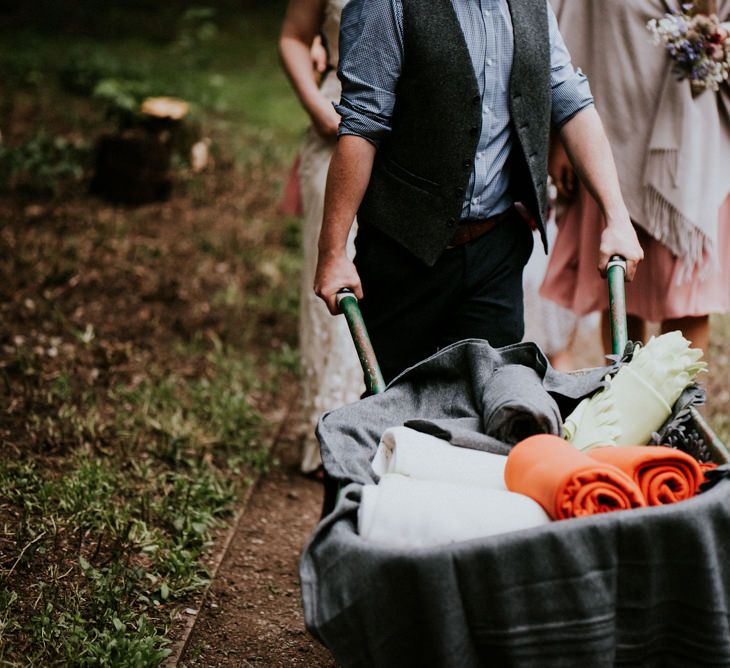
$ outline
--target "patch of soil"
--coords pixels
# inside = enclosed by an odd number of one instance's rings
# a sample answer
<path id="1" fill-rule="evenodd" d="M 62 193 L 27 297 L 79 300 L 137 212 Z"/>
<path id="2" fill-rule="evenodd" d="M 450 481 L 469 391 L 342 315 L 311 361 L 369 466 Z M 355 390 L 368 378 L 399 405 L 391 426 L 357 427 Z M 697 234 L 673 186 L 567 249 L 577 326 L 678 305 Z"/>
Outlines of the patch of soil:
<path id="1" fill-rule="evenodd" d="M 27 461 L 45 480 L 53 480 L 76 467 L 74 453 L 132 468 L 142 461 L 156 474 L 185 465 L 177 457 L 209 462 L 228 477 L 228 458 L 239 448 L 245 477 L 259 456 L 259 445 L 268 439 L 267 420 L 288 362 L 272 358 L 295 345 L 296 319 L 289 295 L 296 266 L 293 251 L 282 244 L 271 179 L 241 183 L 239 173 L 219 167 L 218 171 L 180 178 L 180 191 L 172 201 L 133 208 L 115 207 L 77 192 L 63 199 L 33 203 L 19 196 L 0 195 L 0 448 L 5 466 Z M 122 551 L 113 531 L 92 533 L 67 512 L 61 532 L 27 532 L 46 521 L 38 503 L 0 494 L 0 570 L 18 599 L 13 612 L 18 632 L 7 630 L 0 644 L 22 651 L 37 610 L 39 585 L 56 596 L 72 596 L 88 580 L 79 567 L 79 553 L 94 565 L 107 563 L 108 554 Z M 124 395 L 149 386 L 152 413 L 180 387 L 200 387 L 215 380 L 229 351 L 232 363 L 257 375 L 246 398 L 253 416 L 262 415 L 261 435 L 244 448 L 243 436 L 212 438 L 197 432 L 186 445 L 139 411 L 138 419 Z M 164 628 L 173 602 L 147 616 Z M 64 574 L 60 586 L 47 586 L 50 569 Z M 217 423 L 228 422 L 238 433 L 238 418 L 218 416 Z M 123 547 L 137 560 L 137 543 L 124 541 Z M 197 417 L 202 425 L 207 418 L 201 399 Z M 148 482 L 152 495 L 165 492 Z"/>
<path id="2" fill-rule="evenodd" d="M 275 454 L 280 463 L 259 481 L 225 558 L 209 591 L 179 664 L 185 668 L 195 667 L 244 666 L 285 667 L 293 666 L 322 667 L 337 666 L 329 652 L 307 633 L 304 626 L 298 574 L 298 562 L 302 547 L 318 521 L 322 497 L 322 485 L 299 474 L 299 443 L 293 425 L 282 436 Z"/>

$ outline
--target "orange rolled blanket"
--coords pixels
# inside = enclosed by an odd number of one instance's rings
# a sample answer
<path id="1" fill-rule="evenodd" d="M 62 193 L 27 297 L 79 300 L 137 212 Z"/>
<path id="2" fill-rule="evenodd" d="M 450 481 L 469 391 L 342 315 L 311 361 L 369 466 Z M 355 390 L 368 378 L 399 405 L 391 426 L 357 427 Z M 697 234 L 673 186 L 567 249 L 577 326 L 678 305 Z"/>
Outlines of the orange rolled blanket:
<path id="1" fill-rule="evenodd" d="M 614 465 L 600 462 L 581 452 L 562 438 L 546 434 L 529 437 L 517 444 L 509 454 L 505 470 L 505 483 L 509 490 L 527 495 L 539 503 L 553 519 L 565 519 L 646 506 L 646 502 L 638 486 L 629 476 Z"/>
<path id="2" fill-rule="evenodd" d="M 704 479 L 704 474 L 699 464 L 690 454 L 664 446 L 644 446 L 627 446 L 594 448 L 587 453 L 593 459 L 616 466 L 636 481 L 649 506 L 664 505 L 694 497 Z"/>

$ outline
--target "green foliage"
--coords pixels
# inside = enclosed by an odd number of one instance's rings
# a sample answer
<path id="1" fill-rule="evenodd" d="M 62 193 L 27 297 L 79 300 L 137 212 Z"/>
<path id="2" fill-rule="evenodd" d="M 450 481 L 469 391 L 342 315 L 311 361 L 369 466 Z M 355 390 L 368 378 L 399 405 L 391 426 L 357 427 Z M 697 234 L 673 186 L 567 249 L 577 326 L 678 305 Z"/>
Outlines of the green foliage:
<path id="1" fill-rule="evenodd" d="M 209 380 L 185 381 L 177 377 L 157 378 L 134 388 L 117 387 L 113 392 L 118 406 L 114 436 L 121 454 L 139 442 L 141 449 L 129 464 L 124 458 L 92 456 L 84 446 L 79 446 L 60 472 L 43 469 L 34 461 L 0 463 L 0 512 L 15 517 L 16 573 L 47 560 L 46 573 L 35 585 L 29 623 L 23 629 L 28 641 L 28 656 L 39 664 L 156 666 L 168 652 L 159 624 L 174 611 L 163 612 L 178 599 L 202 587 L 208 576 L 199 559 L 211 543 L 211 531 L 223 522 L 235 500 L 239 484 L 234 478 L 243 466 L 264 468 L 267 456 L 259 437 L 261 419 L 249 402 L 256 385 L 249 362 L 221 349 L 210 354 L 215 371 Z M 17 596 L 10 588 L 0 592 L 0 635 L 21 630 L 13 613 L 17 611 Z M 70 587 L 63 578 L 74 571 L 80 579 Z M 84 403 L 73 414 L 96 410 L 93 404 Z M 62 402 L 55 419 L 62 423 L 66 404 Z M 145 615 L 156 621 L 150 625 Z"/>
<path id="2" fill-rule="evenodd" d="M 284 221 L 282 232 L 282 243 L 285 248 L 290 251 L 298 252 L 302 245 L 302 227 L 301 220 L 297 218 L 291 218 Z"/>
<path id="3" fill-rule="evenodd" d="M 265 466 L 265 449 L 260 439 L 261 418 L 252 403 L 253 397 L 259 390 L 250 359 L 222 346 L 206 356 L 215 371 L 207 378 L 184 380 L 176 377 L 154 378 L 130 389 L 122 387 L 114 389 L 113 399 L 125 408 L 117 414 L 118 429 L 125 433 L 138 430 L 146 430 L 154 440 L 154 454 L 172 466 L 189 468 L 193 466 L 192 454 L 200 457 L 206 452 L 217 458 L 219 465 L 228 469 L 235 468 L 244 463 L 247 467 L 260 468 Z"/>
<path id="4" fill-rule="evenodd" d="M 84 595 L 101 594 L 101 599 L 108 599 L 113 606 L 117 600 L 123 600 L 132 581 L 128 573 L 122 575 L 112 571 L 102 572 L 95 569 L 86 562 L 82 562 L 82 569 L 90 584 L 88 591 L 72 591 L 54 604 L 49 598 L 46 587 L 42 587 L 39 596 L 39 611 L 33 619 L 32 645 L 25 656 L 31 665 L 107 666 L 137 668 L 159 665 L 171 652 L 165 646 L 170 643 L 160 636 L 144 614 L 131 614 L 123 610 L 117 611 L 113 608 L 84 610 L 86 602 Z"/>
<path id="5" fill-rule="evenodd" d="M 215 21 L 216 11 L 213 7 L 189 7 L 179 19 L 177 38 L 174 45 L 175 52 L 190 66 L 198 68 L 208 66 L 214 58 L 211 47 L 213 41 L 218 35 L 218 27 Z"/>
<path id="6" fill-rule="evenodd" d="M 42 360 L 25 355 L 26 365 L 16 369 L 25 376 L 31 420 L 27 429 L 47 440 L 65 438 L 66 455 L 50 468 L 42 458 L 0 461 L 0 514 L 5 520 L 5 545 L 13 544 L 11 561 L 3 560 L 2 567 L 19 575 L 35 573 L 30 592 L 19 602 L 12 577 L 0 592 L 0 636 L 18 651 L 18 637 L 24 638 L 23 653 L 32 665 L 92 665 L 157 666 L 168 653 L 164 634 L 175 613 L 176 601 L 204 587 L 209 577 L 201 559 L 212 543 L 212 531 L 224 523 L 249 472 L 266 469 L 268 456 L 261 434 L 263 422 L 252 398 L 263 390 L 250 358 L 214 339 L 207 351 L 198 344 L 175 343 L 180 358 L 204 355 L 209 371 L 202 377 L 187 378 L 152 368 L 147 378 L 139 383 L 90 392 L 63 372 L 48 383 L 35 382 L 43 375 Z M 90 449 L 90 443 L 115 443 L 108 455 Z M 98 406 L 101 399 L 115 410 L 103 418 Z M 90 346 L 101 345 L 98 337 L 86 337 Z"/>
<path id="7" fill-rule="evenodd" d="M 62 136 L 52 136 L 42 129 L 19 146 L 0 145 L 0 190 L 19 189 L 42 195 L 58 195 L 65 185 L 77 183 L 83 178 L 90 161 L 90 147 L 85 143 L 72 141 Z"/>
<path id="8" fill-rule="evenodd" d="M 146 42 L 137 31 L 117 32 L 113 41 L 95 42 L 86 37 L 82 42 L 62 32 L 44 34 L 3 32 L 4 51 L 0 56 L 0 75 L 3 84 L 0 99 L 0 123 L 7 143 L 10 136 L 8 122 L 20 91 L 31 86 L 37 93 L 33 109 L 22 108 L 33 120 L 32 128 L 48 127 L 47 137 L 81 136 L 84 141 L 68 143 L 82 149 L 81 154 L 50 155 L 47 141 L 44 146 L 46 166 L 30 166 L 28 153 L 38 153 L 37 142 L 25 135 L 21 142 L 14 136 L 0 159 L 0 189 L 19 187 L 29 192 L 62 193 L 66 182 L 77 183 L 87 165 L 92 141 L 109 126 L 100 126 L 104 113 L 124 126 L 133 120 L 133 113 L 144 97 L 163 95 L 178 97 L 192 103 L 191 120 L 205 128 L 205 134 L 214 140 L 214 146 L 224 146 L 224 160 L 246 171 L 276 168 L 292 159 L 293 147 L 299 140 L 308 120 L 293 98 L 272 44 L 278 25 L 279 14 L 269 10 L 223 13 L 218 4 L 216 12 L 206 7 L 193 7 L 169 22 L 176 34 L 169 42 Z M 119 17 L 118 25 L 129 26 L 129 15 Z M 27 150 L 18 145 L 31 142 Z M 114 11 L 126 12 L 121 5 Z M 87 98 L 94 100 L 90 110 Z M 187 165 L 183 159 L 174 164 Z"/>
<path id="9" fill-rule="evenodd" d="M 138 113 L 142 101 L 153 94 L 154 89 L 151 82 L 129 79 L 103 78 L 95 85 L 92 96 L 104 104 L 107 116 L 116 120 L 118 124 L 123 126 L 132 124 Z"/>
<path id="10" fill-rule="evenodd" d="M 59 80 L 65 89 L 77 95 L 91 96 L 103 102 L 109 116 L 123 123 L 131 122 L 143 99 L 153 95 L 175 95 L 199 102 L 206 106 L 215 106 L 218 100 L 219 90 L 223 83 L 222 77 L 214 73 L 206 73 L 206 78 L 194 77 L 194 85 L 187 84 L 190 74 L 207 69 L 213 61 L 213 48 L 219 31 L 215 21 L 215 9 L 207 7 L 192 7 L 183 12 L 178 21 L 177 36 L 171 46 L 171 54 L 176 67 L 167 74 L 158 69 L 153 72 L 144 62 L 125 53 L 115 53 L 94 45 L 77 46 L 71 49 L 59 70 Z"/>
<path id="11" fill-rule="evenodd" d="M 18 596 L 16 592 L 0 582 L 0 663 L 2 663 L 6 656 L 5 648 L 9 647 L 8 638 L 19 631 L 20 625 L 17 619 L 17 612 Z"/>
<path id="12" fill-rule="evenodd" d="M 36 89 L 43 81 L 43 62 L 37 50 L 32 48 L 22 50 L 8 49 L 0 55 L 0 74 L 5 89 Z"/>
<path id="13" fill-rule="evenodd" d="M 87 96 L 92 94 L 103 79 L 117 79 L 140 82 L 149 77 L 151 72 L 140 61 L 122 57 L 98 46 L 84 45 L 72 47 L 58 70 L 59 79 L 62 85 L 67 91 L 79 95 Z"/>

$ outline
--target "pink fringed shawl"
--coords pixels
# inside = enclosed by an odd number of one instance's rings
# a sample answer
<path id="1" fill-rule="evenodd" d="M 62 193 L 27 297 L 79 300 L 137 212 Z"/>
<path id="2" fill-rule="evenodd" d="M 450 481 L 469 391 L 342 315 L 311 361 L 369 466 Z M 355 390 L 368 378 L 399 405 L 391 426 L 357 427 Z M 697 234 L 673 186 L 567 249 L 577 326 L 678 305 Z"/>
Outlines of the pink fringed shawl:
<path id="1" fill-rule="evenodd" d="M 707 91 L 694 98 L 688 81 L 678 82 L 671 71 L 671 62 L 664 49 L 653 45 L 645 25 L 652 18 L 657 18 L 676 5 L 670 0 L 552 0 L 562 32 L 575 65 L 582 68 L 586 73 L 614 152 L 623 193 L 632 219 L 684 261 L 687 276 L 716 256 L 718 211 L 730 190 L 730 88 L 726 83 L 719 94 Z M 719 0 L 718 11 L 723 20 L 730 18 L 730 0 Z"/>

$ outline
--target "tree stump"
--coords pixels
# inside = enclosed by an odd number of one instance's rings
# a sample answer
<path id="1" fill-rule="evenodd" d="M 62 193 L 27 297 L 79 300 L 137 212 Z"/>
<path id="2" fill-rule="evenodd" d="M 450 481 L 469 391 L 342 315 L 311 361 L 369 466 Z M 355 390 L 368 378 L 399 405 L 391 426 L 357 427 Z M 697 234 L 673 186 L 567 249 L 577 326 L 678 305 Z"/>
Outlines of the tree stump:
<path id="1" fill-rule="evenodd" d="M 97 143 L 95 170 L 91 185 L 91 192 L 111 201 L 135 205 L 168 199 L 172 191 L 172 181 L 170 167 L 175 137 L 189 110 L 187 103 L 169 98 L 149 98 L 143 102 L 133 124 L 115 133 L 102 136 Z"/>

